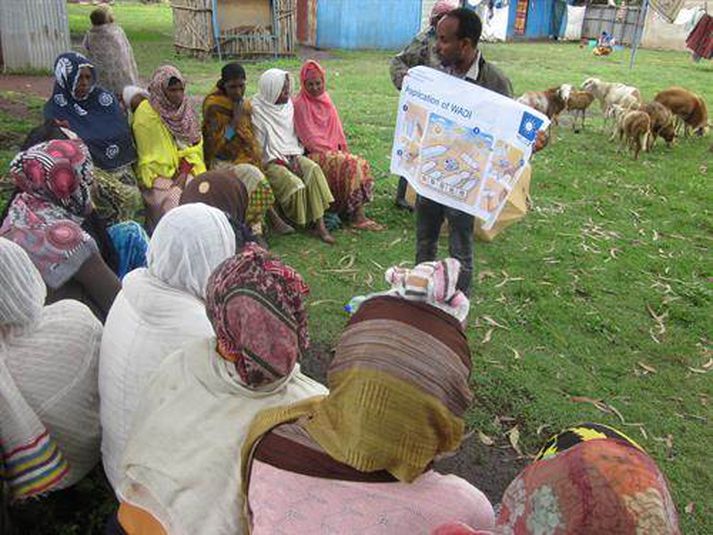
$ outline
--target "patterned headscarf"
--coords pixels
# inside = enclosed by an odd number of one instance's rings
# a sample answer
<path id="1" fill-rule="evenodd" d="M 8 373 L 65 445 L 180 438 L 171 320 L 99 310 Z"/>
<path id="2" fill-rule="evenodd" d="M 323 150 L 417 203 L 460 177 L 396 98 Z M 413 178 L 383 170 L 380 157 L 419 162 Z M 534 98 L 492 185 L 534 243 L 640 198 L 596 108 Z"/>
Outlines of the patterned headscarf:
<path id="1" fill-rule="evenodd" d="M 460 268 L 460 262 L 452 257 L 440 261 L 426 262 L 417 265 L 412 269 L 395 266 L 388 269 L 385 274 L 386 281 L 392 286 L 392 290 L 386 293 L 390 295 L 396 295 L 408 300 L 424 302 L 442 310 L 453 316 L 460 321 L 464 321 L 468 314 L 470 303 L 467 297 L 460 291 L 456 289 Z"/>
<path id="2" fill-rule="evenodd" d="M 10 166 L 10 174 L 21 193 L 14 198 L 8 210 L 8 214 L 0 229 L 0 235 L 17 243 L 26 250 L 48 286 L 56 289 L 69 279 L 90 255 L 98 250 L 96 243 L 81 227 L 84 218 L 91 210 L 90 187 L 93 181 L 93 165 L 86 146 L 80 140 L 53 140 L 33 147 L 16 155 Z"/>
<path id="3" fill-rule="evenodd" d="M 46 103 L 44 109 L 45 119 L 68 121 L 71 130 L 77 134 L 87 145 L 96 164 L 103 169 L 112 170 L 133 162 L 137 158 L 132 136 L 126 117 L 120 107 L 116 98 L 108 91 L 96 85 L 96 75 L 95 68 L 85 56 L 74 52 L 60 54 L 54 63 L 55 83 L 52 97 Z M 76 88 L 81 68 L 89 68 L 92 75 L 92 83 L 86 96 L 82 100 L 76 98 Z"/>
<path id="4" fill-rule="evenodd" d="M 207 290 L 206 310 L 217 337 L 218 351 L 223 358 L 234 363 L 241 381 L 247 387 L 258 388 L 281 380 L 289 376 L 308 345 L 307 319 L 303 301 L 309 289 L 300 275 L 292 268 L 283 264 L 257 245 L 250 243 L 239 254 L 223 262 L 210 277 Z"/>
<path id="5" fill-rule="evenodd" d="M 593 438 L 579 443 L 550 457 L 536 461 L 522 471 L 506 490 L 497 522 L 496 533 L 528 534 L 543 533 L 575 533 L 583 535 L 608 533 L 627 534 L 650 533 L 675 535 L 680 533 L 677 515 L 665 478 L 651 458 L 639 448 L 626 440 L 617 438 Z"/>
<path id="6" fill-rule="evenodd" d="M 169 130 L 176 139 L 189 145 L 193 145 L 199 142 L 201 138 L 201 127 L 197 116 L 190 103 L 188 98 L 185 94 L 182 103 L 177 107 L 168 99 L 167 92 L 170 79 L 176 77 L 185 87 L 185 79 L 177 68 L 169 65 L 165 65 L 156 69 L 148 86 L 150 104 L 159 115 Z"/>
<path id="7" fill-rule="evenodd" d="M 458 1 L 454 0 L 437 0 L 433 6 L 431 11 L 430 18 L 438 17 L 442 16 L 455 9 L 459 7 Z"/>

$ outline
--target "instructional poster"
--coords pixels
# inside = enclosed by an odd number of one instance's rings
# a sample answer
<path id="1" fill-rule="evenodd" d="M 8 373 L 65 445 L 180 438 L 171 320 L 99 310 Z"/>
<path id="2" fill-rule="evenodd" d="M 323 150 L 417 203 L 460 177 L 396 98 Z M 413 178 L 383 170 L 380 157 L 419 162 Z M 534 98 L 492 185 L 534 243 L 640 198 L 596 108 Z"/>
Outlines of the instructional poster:
<path id="1" fill-rule="evenodd" d="M 409 70 L 401 91 L 390 168 L 391 172 L 406 178 L 418 194 L 448 206 L 467 212 L 484 221 L 483 228 L 490 229 L 505 205 L 507 197 L 517 183 L 524 167 L 529 160 L 538 131 L 548 127 L 549 121 L 544 115 L 513 100 L 478 86 L 430 68 L 419 66 Z"/>

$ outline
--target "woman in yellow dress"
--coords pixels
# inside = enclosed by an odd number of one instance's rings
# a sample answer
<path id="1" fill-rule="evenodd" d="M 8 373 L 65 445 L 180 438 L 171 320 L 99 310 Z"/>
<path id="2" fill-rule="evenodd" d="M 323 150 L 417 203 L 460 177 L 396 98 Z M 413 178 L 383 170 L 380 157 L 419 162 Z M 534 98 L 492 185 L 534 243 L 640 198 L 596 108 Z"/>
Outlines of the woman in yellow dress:
<path id="1" fill-rule="evenodd" d="M 165 65 L 158 68 L 154 73 L 148 88 L 149 98 L 139 103 L 133 114 L 132 125 L 138 156 L 136 171 L 147 208 L 147 225 L 152 229 L 167 211 L 178 205 L 182 189 L 191 178 L 206 171 L 203 155 L 203 144 L 199 120 L 185 93 L 185 80 L 179 70 L 172 66 Z"/>

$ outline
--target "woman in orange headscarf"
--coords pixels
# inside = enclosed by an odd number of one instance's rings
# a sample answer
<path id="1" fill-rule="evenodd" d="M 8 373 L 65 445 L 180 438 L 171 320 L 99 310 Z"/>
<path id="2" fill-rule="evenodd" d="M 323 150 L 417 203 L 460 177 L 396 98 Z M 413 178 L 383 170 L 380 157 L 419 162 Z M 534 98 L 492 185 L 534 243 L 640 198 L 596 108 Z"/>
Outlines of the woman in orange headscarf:
<path id="1" fill-rule="evenodd" d="M 308 60 L 303 66 L 300 73 L 301 91 L 293 100 L 294 108 L 294 119 L 296 132 L 309 157 L 321 166 L 326 177 L 335 200 L 332 206 L 332 210 L 348 217 L 355 228 L 366 230 L 382 230 L 382 226 L 365 216 L 364 205 L 373 198 L 373 180 L 369 164 L 365 159 L 350 153 L 338 112 L 326 90 L 325 71 L 315 60 Z"/>

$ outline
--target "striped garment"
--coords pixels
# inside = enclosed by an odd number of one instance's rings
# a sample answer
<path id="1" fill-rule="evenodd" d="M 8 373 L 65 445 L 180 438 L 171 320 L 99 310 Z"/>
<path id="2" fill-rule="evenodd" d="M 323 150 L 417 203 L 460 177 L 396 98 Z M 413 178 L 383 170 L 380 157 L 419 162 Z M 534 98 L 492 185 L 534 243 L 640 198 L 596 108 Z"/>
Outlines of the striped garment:
<path id="1" fill-rule="evenodd" d="M 17 500 L 42 494 L 58 484 L 69 472 L 69 465 L 54 441 L 45 429 L 42 433 L 25 445 L 17 447 L 11 451 L 3 454 L 5 469 L 4 477 L 10 487 L 14 499 Z M 1 445 L 3 450 L 5 445 Z"/>
<path id="2" fill-rule="evenodd" d="M 73 300 L 64 300 L 44 308 L 46 289 L 39 271 L 34 267 L 27 253 L 19 245 L 0 237 L 0 454 L 3 466 L 2 475 L 10 490 L 10 500 L 17 501 L 71 485 L 87 474 L 98 460 L 100 435 L 97 388 L 97 368 L 102 327 L 87 307 Z"/>

